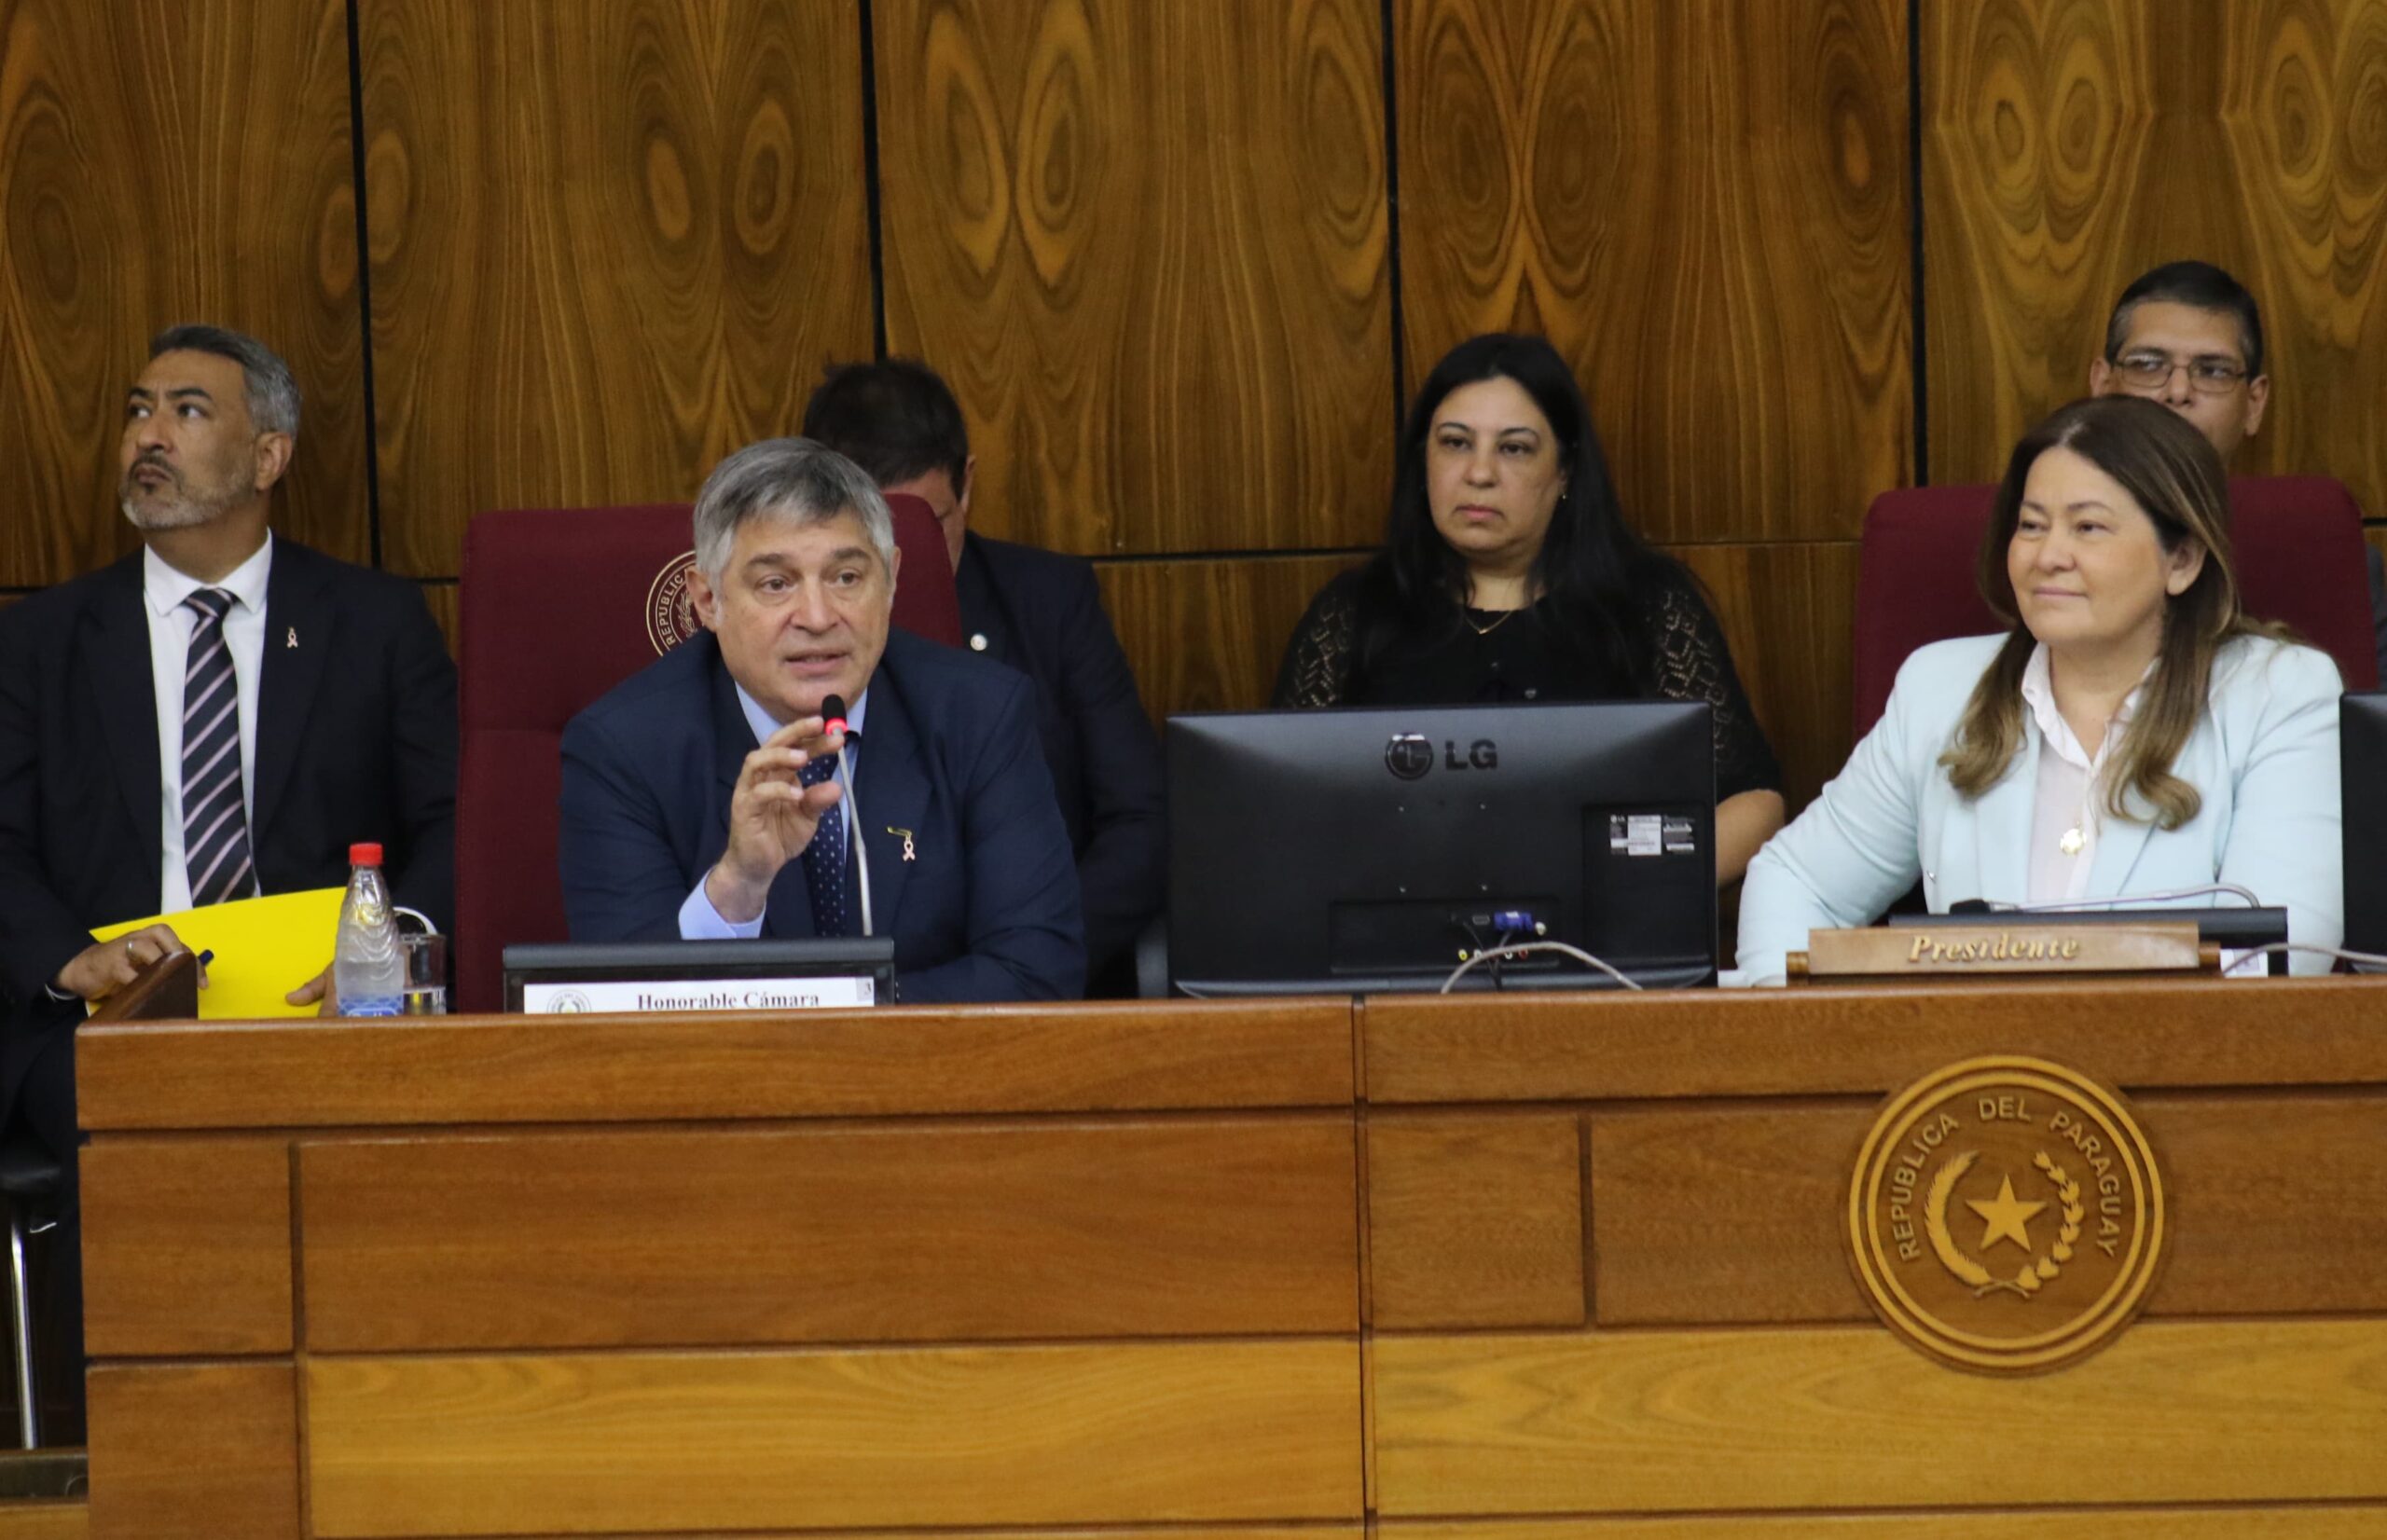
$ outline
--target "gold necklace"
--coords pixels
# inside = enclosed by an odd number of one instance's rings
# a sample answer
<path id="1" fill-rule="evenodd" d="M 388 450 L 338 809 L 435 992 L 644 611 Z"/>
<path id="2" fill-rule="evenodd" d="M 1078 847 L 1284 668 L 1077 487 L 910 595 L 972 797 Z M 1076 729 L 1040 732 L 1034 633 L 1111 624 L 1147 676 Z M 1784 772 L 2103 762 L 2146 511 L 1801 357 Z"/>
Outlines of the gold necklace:
<path id="1" fill-rule="evenodd" d="M 1486 636 L 1503 625 L 1520 612 L 1512 610 L 1499 612 L 1498 618 L 1487 624 L 1478 624 L 1472 615 L 1463 609 L 1462 615 L 1467 625 L 1480 637 Z"/>

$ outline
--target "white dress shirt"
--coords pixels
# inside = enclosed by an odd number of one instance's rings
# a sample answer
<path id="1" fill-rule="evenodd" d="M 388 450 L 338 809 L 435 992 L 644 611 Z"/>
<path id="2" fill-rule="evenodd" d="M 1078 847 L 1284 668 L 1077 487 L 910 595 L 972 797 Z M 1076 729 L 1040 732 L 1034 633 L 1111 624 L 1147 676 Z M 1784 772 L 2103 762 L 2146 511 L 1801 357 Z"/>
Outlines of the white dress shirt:
<path id="1" fill-rule="evenodd" d="M 243 806 L 255 859 L 255 797 L 258 694 L 267 627 L 266 609 L 273 543 L 269 532 L 257 551 L 218 583 L 202 583 L 173 569 L 151 549 L 144 554 L 144 578 L 159 749 L 162 852 L 159 914 L 176 914 L 191 907 L 183 811 L 182 761 L 185 688 L 190 639 L 199 617 L 184 601 L 201 588 L 220 588 L 234 597 L 221 626 L 235 671 Z"/>
<path id="2" fill-rule="evenodd" d="M 683 940 L 753 939 L 760 936 L 768 908 L 748 922 L 731 922 L 721 915 L 705 890 L 711 869 L 701 876 L 679 911 L 679 931 Z M 734 685 L 738 702 L 758 746 L 782 726 L 741 686 Z M 849 744 L 847 752 L 849 776 L 857 773 L 867 695 L 866 688 L 855 700 L 848 715 Z M 843 799 L 834 812 L 840 817 L 849 816 Z M 849 849 L 861 831 L 849 827 Z"/>
<path id="3" fill-rule="evenodd" d="M 2040 733 L 2028 871 L 2027 901 L 2033 905 L 2077 901 L 2085 895 L 2104 817 L 2104 774 L 2111 751 L 2139 706 L 2146 676 L 2117 708 L 2093 756 L 2088 752 L 2058 708 L 2053 694 L 2050 653 L 2043 641 L 2035 648 L 2021 681 L 2021 694 Z M 2063 836 L 2076 828 L 2084 836 L 2077 852 L 2063 853 Z"/>

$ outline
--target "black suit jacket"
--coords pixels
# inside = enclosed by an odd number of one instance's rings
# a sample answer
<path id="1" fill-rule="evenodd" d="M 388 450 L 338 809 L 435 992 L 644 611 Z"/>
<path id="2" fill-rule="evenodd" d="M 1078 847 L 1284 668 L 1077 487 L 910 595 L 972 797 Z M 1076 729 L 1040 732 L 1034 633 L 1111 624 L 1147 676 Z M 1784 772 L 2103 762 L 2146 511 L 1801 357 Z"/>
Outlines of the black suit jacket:
<path id="1" fill-rule="evenodd" d="M 894 939 L 899 988 L 904 1003 L 1070 998 L 1083 993 L 1084 963 L 1076 883 L 1047 773 L 1033 735 L 1031 688 L 1016 672 L 893 629 L 868 686 L 865 725 L 856 740 L 854 805 L 871 874 L 876 928 Z M 715 640 L 708 632 L 673 650 L 573 719 L 562 736 L 559 862 L 565 905 L 574 942 L 674 940 L 682 904 L 726 847 L 730 800 L 745 759 L 757 746 Z M 815 935 L 805 867 L 799 859 L 780 871 L 769 890 L 763 934 L 784 939 Z"/>
<path id="2" fill-rule="evenodd" d="M 21 1076 L 45 1035 L 81 1019 L 81 1005 L 50 1000 L 46 983 L 91 940 L 90 928 L 155 913 L 162 891 L 159 749 L 141 555 L 0 610 L 0 990 L 7 1024 L 0 1043 L 0 1110 L 13 1107 Z M 398 901 L 421 910 L 445 930 L 451 921 L 457 737 L 456 675 L 438 630 L 412 583 L 335 560 L 276 536 L 269 571 L 256 727 L 252 855 L 264 893 L 343 886 L 351 842 L 379 841 Z"/>
<path id="3" fill-rule="evenodd" d="M 1083 559 L 973 534 L 967 536 L 957 581 L 965 634 L 987 639 L 982 653 L 1027 673 L 1036 686 L 1040 736 L 1078 863 L 1092 993 L 1132 993 L 1132 948 L 1138 932 L 1162 909 L 1166 894 L 1166 801 L 1163 754 L 1115 632 L 1102 607 L 1093 567 Z"/>

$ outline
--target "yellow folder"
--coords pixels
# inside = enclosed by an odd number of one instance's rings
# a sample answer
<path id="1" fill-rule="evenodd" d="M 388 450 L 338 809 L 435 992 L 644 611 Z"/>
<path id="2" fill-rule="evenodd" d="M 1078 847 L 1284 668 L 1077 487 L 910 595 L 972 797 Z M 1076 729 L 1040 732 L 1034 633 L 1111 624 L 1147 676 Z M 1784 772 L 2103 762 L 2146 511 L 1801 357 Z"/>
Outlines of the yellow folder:
<path id="1" fill-rule="evenodd" d="M 208 987 L 199 993 L 200 1018 L 243 1020 L 313 1015 L 315 1006 L 295 1007 L 284 1002 L 285 994 L 320 974 L 332 961 L 343 887 L 257 897 L 121 923 L 92 931 L 95 940 L 104 942 L 153 924 L 166 923 L 191 951 L 215 954 L 207 966 Z"/>

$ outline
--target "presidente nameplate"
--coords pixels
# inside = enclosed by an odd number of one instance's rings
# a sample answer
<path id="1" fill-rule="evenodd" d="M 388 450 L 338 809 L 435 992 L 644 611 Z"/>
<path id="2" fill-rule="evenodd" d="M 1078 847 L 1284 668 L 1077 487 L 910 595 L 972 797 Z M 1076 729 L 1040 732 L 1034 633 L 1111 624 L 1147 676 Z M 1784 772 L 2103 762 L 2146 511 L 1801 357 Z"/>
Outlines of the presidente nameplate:
<path id="1" fill-rule="evenodd" d="M 1990 1373 L 2034 1373 L 2070 1364 L 2110 1342 L 2143 1306 L 2161 1258 L 2165 1229 L 2163 1191 L 2152 1148 L 2121 1095 L 2065 1066 L 2027 1057 L 1986 1057 L 1952 1064 L 1891 1097 L 1860 1148 L 1849 1198 L 1848 1240 L 1854 1271 L 1874 1311 L 1891 1329 L 1922 1352 L 1953 1367 Z"/>
<path id="2" fill-rule="evenodd" d="M 2049 974 L 2092 974 L 2211 971 L 2218 968 L 2218 951 L 2202 945 L 2194 921 L 2164 922 L 2069 925 L 2059 922 L 1986 923 L 1978 926 L 1881 927 L 1811 931 L 1808 951 L 1789 954 L 1788 977 L 1793 980 L 1894 979 L 1912 976 Z"/>

